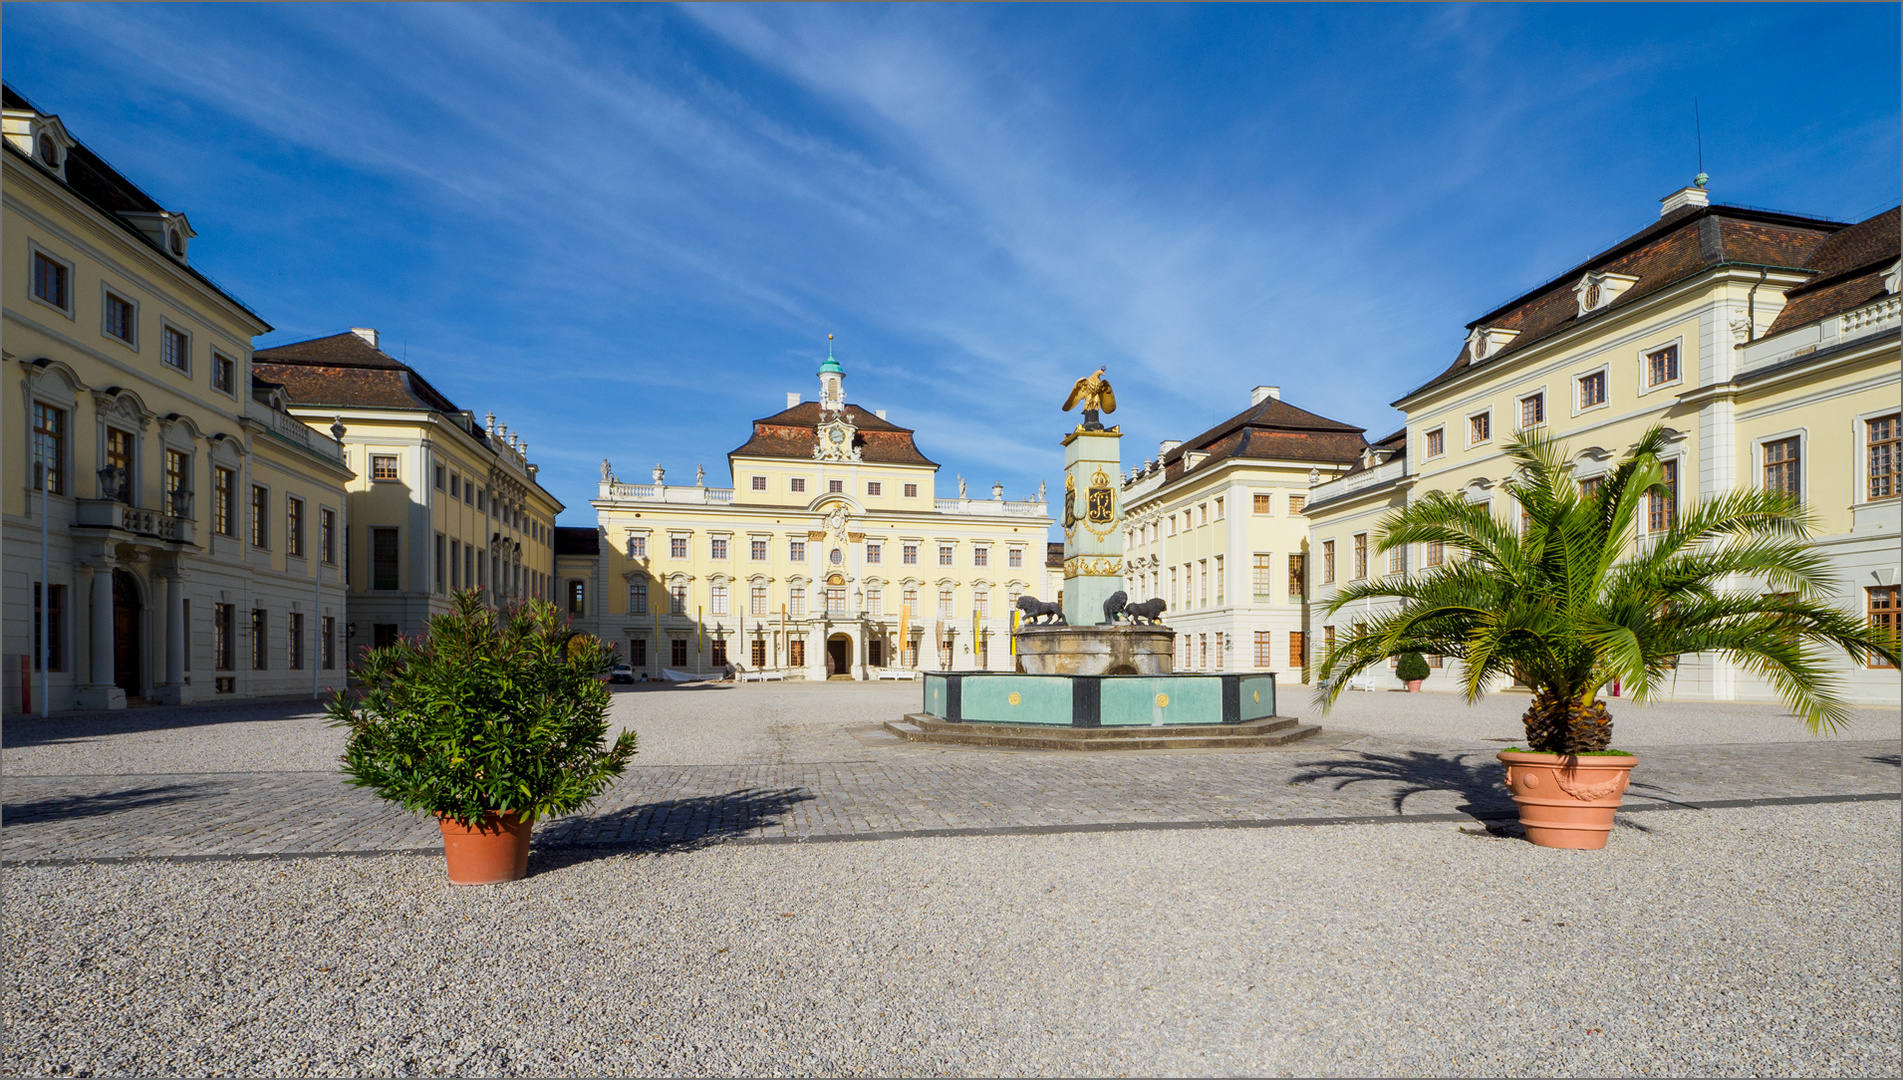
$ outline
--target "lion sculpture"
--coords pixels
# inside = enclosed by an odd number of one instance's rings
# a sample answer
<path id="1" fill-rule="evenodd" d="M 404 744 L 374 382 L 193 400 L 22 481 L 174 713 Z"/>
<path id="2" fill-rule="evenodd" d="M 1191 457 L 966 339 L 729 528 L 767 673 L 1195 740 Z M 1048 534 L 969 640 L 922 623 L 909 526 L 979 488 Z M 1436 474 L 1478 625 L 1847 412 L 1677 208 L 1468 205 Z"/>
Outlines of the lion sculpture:
<path id="1" fill-rule="evenodd" d="M 1041 601 L 1031 595 L 1023 595 L 1017 600 L 1016 607 L 1023 615 L 1021 625 L 1033 625 L 1040 619 L 1044 619 L 1046 624 L 1060 624 L 1066 622 L 1060 604 Z"/>

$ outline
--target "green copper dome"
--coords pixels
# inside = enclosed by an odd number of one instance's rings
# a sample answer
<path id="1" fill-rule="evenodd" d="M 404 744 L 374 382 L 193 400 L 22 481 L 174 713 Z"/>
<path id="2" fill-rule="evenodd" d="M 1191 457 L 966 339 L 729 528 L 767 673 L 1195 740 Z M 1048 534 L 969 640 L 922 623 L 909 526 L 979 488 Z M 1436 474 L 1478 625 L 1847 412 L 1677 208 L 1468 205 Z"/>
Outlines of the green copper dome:
<path id="1" fill-rule="evenodd" d="M 832 337 L 829 333 L 828 356 L 819 370 L 819 374 L 826 374 L 830 373 L 843 375 L 843 369 L 833 355 Z"/>

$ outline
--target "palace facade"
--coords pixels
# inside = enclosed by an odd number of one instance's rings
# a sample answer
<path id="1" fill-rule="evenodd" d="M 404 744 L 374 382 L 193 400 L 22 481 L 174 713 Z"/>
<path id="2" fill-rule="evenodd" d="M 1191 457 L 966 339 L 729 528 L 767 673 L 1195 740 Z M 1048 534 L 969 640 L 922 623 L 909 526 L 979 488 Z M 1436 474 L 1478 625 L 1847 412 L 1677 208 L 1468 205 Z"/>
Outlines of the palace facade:
<path id="1" fill-rule="evenodd" d="M 122 709 L 130 702 L 185 702 L 326 693 L 345 679 L 341 637 L 346 614 L 341 553 L 348 468 L 338 441 L 291 416 L 282 390 L 253 377 L 251 339 L 272 327 L 193 266 L 188 251 L 194 232 L 184 213 L 166 208 L 78 141 L 61 123 L 7 86 L 4 101 L 3 201 L 4 362 L 0 402 L 13 433 L 4 456 L 4 710 Z"/>
<path id="2" fill-rule="evenodd" d="M 669 483 L 658 465 L 647 483 L 623 482 L 604 461 L 594 530 L 561 530 L 558 550 L 562 595 L 575 623 L 618 645 L 637 671 L 659 678 L 664 670 L 703 676 L 732 664 L 743 670 L 803 679 L 870 678 L 904 669 L 1011 670 L 1010 617 L 1018 597 L 1047 586 L 1050 519 L 1042 490 L 1031 500 L 1009 501 L 995 484 L 988 499 L 971 497 L 961 477 L 956 494 L 942 497 L 935 484 L 939 467 L 919 450 L 912 431 L 845 399 L 843 368 L 830 354 L 820 368 L 818 401 L 789 392 L 785 410 L 755 421 L 748 439 L 727 455 L 732 486 L 709 487 L 702 472 L 690 483 Z"/>
<path id="3" fill-rule="evenodd" d="M 1319 614 L 1338 586 L 1374 575 L 1410 573 L 1440 564 L 1443 552 L 1419 545 L 1376 553 L 1381 517 L 1429 491 L 1456 492 L 1512 521 L 1518 511 L 1500 486 L 1511 466 L 1501 449 L 1514 431 L 1542 427 L 1564 441 L 1583 484 L 1603 473 L 1654 423 L 1666 426 L 1672 445 L 1664 460 L 1672 491 L 1649 495 L 1643 525 L 1648 532 L 1666 528 L 1685 504 L 1751 486 L 1787 491 L 1801 498 L 1819 522 L 1813 541 L 1836 572 L 1838 604 L 1875 624 L 1896 628 L 1899 566 L 1899 250 L 1899 215 L 1894 209 L 1858 224 L 1711 203 L 1696 185 L 1667 196 L 1655 223 L 1468 324 L 1462 349 L 1448 368 L 1393 403 L 1408 415 L 1405 428 L 1375 443 L 1348 471 L 1308 492 L 1309 548 L 1317 562 L 1313 614 L 1325 645 L 1337 627 L 1368 618 L 1367 610 Z M 1673 695 L 1713 700 L 1773 701 L 1773 688 L 1755 675 L 1716 657 L 1694 655 L 1679 666 Z M 1837 657 L 1848 700 L 1895 705 L 1897 670 L 1853 668 Z M 1426 688 L 1456 690 L 1456 670 L 1447 670 Z"/>

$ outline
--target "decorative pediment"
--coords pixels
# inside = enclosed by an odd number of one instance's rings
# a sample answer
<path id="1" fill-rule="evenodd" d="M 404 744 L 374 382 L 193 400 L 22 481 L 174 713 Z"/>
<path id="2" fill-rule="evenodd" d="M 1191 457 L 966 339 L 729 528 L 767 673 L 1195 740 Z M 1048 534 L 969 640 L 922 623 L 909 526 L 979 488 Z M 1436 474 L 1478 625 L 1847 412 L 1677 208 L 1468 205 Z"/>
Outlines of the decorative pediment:
<path id="1" fill-rule="evenodd" d="M 1578 315 L 1583 316 L 1608 306 L 1621 294 L 1635 284 L 1639 278 L 1629 275 L 1602 272 L 1585 274 L 1576 284 L 1574 289 L 1578 306 Z"/>
<path id="2" fill-rule="evenodd" d="M 135 392 L 121 387 L 113 387 L 102 391 L 93 391 L 93 397 L 101 418 L 109 421 L 117 419 L 144 429 L 157 415 L 147 408 Z"/>

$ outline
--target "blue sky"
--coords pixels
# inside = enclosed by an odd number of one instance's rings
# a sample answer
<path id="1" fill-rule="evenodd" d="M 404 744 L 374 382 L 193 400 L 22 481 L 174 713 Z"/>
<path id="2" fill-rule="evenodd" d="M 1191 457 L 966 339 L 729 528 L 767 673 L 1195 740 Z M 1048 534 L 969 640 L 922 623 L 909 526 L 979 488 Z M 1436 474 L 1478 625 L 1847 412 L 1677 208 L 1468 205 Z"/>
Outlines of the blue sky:
<path id="1" fill-rule="evenodd" d="M 632 480 L 659 463 L 688 483 L 698 462 L 725 484 L 725 455 L 793 389 L 813 397 L 827 332 L 836 333 L 850 398 L 916 430 L 948 493 L 956 473 L 1021 498 L 1061 470 L 1062 397 L 1071 380 L 1103 363 L 1117 386 L 1127 465 L 1242 408 L 1254 384 L 1280 384 L 1285 400 L 1385 435 L 1402 420 L 1386 403 L 1438 372 L 1459 350 L 1466 322 L 1655 219 L 1658 200 L 1697 172 L 1691 99 L 1698 94 L 1714 199 L 1855 220 L 1896 204 L 1900 188 L 1897 5 L 748 7 L 10 5 L 5 7 L 5 78 L 197 229 L 193 261 L 280 328 L 264 345 L 367 325 L 466 409 L 492 411 L 526 437 L 568 524 L 585 524 L 602 456 Z"/>

